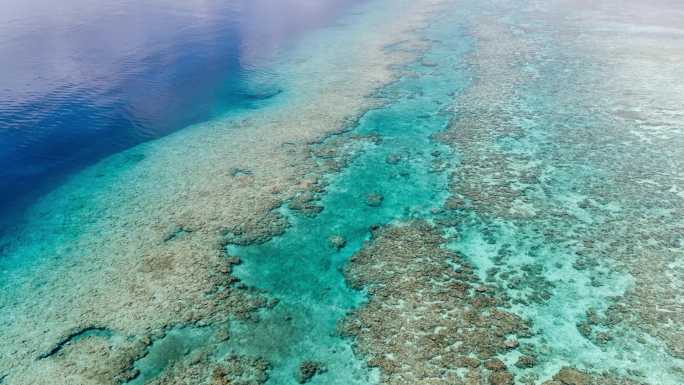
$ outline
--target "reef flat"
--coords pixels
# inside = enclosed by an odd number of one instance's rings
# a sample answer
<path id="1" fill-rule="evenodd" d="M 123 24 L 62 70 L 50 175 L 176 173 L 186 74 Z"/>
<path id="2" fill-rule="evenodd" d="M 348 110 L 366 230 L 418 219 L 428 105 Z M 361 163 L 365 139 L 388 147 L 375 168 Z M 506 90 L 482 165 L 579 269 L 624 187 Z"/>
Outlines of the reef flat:
<path id="1" fill-rule="evenodd" d="M 672 102 L 682 96 L 680 86 L 655 88 L 653 83 L 681 77 L 681 68 L 665 65 L 683 54 L 680 38 L 675 49 L 662 56 L 646 48 L 675 32 L 667 26 L 654 35 L 649 23 L 669 24 L 672 20 L 654 5 L 635 20 L 633 13 L 609 14 L 610 4 L 592 7 L 568 3 L 525 3 L 484 2 L 461 11 L 475 46 L 466 59 L 473 83 L 455 101 L 453 122 L 438 138 L 453 147 L 460 161 L 450 178 L 450 198 L 434 220 L 438 230 L 426 225 L 407 225 L 381 232 L 362 252 L 352 258 L 348 271 L 350 282 L 371 289 L 370 303 L 351 316 L 348 329 L 356 337 L 359 348 L 384 370 L 383 383 L 598 384 L 678 384 L 684 379 L 681 351 L 682 324 L 681 279 L 682 240 L 681 161 L 681 111 Z M 664 67 L 656 76 L 647 72 L 656 62 Z M 659 121 L 652 131 L 647 121 Z M 606 30 L 606 18 L 615 22 Z M 426 246 L 419 239 L 432 240 Z"/>
<path id="2" fill-rule="evenodd" d="M 36 205 L 25 221 L 0 239 L 3 293 L 0 297 L 0 384 L 413 384 L 676 385 L 684 382 L 684 152 L 683 72 L 684 32 L 678 22 L 684 10 L 675 3 L 536 1 L 377 1 L 359 6 L 336 25 L 305 38 L 278 63 L 283 90 L 264 107 L 204 123 L 112 157 L 78 175 Z"/>

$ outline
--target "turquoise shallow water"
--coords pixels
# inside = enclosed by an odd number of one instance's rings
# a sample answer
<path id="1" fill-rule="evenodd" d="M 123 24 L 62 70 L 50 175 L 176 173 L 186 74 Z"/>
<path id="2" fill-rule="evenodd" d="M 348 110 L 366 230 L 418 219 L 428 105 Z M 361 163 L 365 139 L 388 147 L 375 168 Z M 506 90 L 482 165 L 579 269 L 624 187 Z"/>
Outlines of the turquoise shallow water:
<path id="1" fill-rule="evenodd" d="M 654 384 L 677 384 L 684 380 L 682 355 L 678 353 L 679 338 L 655 330 L 681 323 L 677 310 L 653 292 L 663 290 L 679 294 L 678 283 L 660 278 L 674 273 L 682 254 L 679 245 L 666 240 L 680 237 L 681 201 L 677 196 L 654 188 L 640 188 L 642 174 L 663 176 L 666 187 L 678 180 L 680 172 L 664 163 L 655 166 L 648 158 L 655 159 L 662 150 L 676 163 L 682 154 L 675 149 L 681 121 L 668 127 L 671 143 L 654 147 L 642 138 L 652 135 L 641 120 L 615 119 L 616 110 L 634 108 L 632 98 L 639 99 L 643 109 L 664 109 L 669 102 L 659 105 L 637 93 L 629 94 L 629 79 L 609 81 L 618 67 L 611 58 L 583 57 L 582 47 L 567 35 L 564 27 L 521 7 L 522 13 L 502 6 L 507 16 L 501 24 L 516 39 L 501 39 L 498 56 L 491 63 L 478 60 L 480 93 L 495 91 L 497 98 L 483 99 L 475 91 L 460 100 L 466 117 L 453 128 L 464 167 L 457 171 L 456 195 L 465 203 L 454 215 L 456 240 L 449 247 L 473 262 L 481 279 L 507 293 L 509 309 L 530 322 L 534 335 L 521 341 L 522 347 L 501 357 L 516 374 L 516 381 L 537 383 L 553 376 L 560 368 L 570 365 L 585 370 L 621 375 Z M 660 320 L 645 327 L 644 303 L 663 304 Z M 630 296 L 646 285 L 650 294 L 637 305 Z M 667 260 L 668 268 L 643 269 L 644 265 L 655 266 L 660 258 Z M 524 354 L 535 358 L 534 365 L 521 365 L 518 360 Z M 628 33 L 618 29 L 612 33 Z"/>
<path id="2" fill-rule="evenodd" d="M 368 244 L 374 226 L 400 225 L 410 219 L 425 219 L 445 232 L 447 246 L 475 268 L 477 296 L 494 291 L 501 310 L 514 313 L 529 323 L 531 333 L 491 337 L 518 339 L 497 354 L 520 384 L 541 384 L 567 366 L 610 377 L 623 377 L 658 385 L 682 384 L 681 293 L 682 234 L 681 117 L 669 103 L 638 99 L 648 91 L 624 92 L 625 82 L 612 76 L 620 67 L 582 51 L 558 20 L 545 21 L 537 14 L 545 5 L 526 1 L 507 3 L 495 1 L 464 7 L 454 7 L 433 16 L 428 27 L 417 31 L 425 47 L 403 42 L 384 48 L 393 52 L 410 51 L 418 60 L 393 69 L 398 79 L 375 92 L 376 105 L 343 130 L 307 147 L 319 169 L 330 169 L 306 192 L 299 192 L 290 202 L 272 198 L 274 209 L 266 219 L 286 218 L 288 226 L 266 234 L 260 242 L 229 243 L 240 237 L 218 220 L 209 227 L 207 217 L 219 217 L 217 200 L 201 200 L 214 190 L 186 193 L 216 175 L 208 173 L 199 178 L 166 172 L 179 162 L 175 154 L 163 153 L 161 161 L 153 156 L 163 141 L 140 146 L 74 180 L 64 212 L 54 215 L 48 200 L 35 215 L 42 231 L 26 230 L 25 244 L 0 244 L 0 250 L 12 250 L 13 259 L 3 259 L 2 284 L 46 261 L 77 268 L 91 245 L 79 237 L 83 232 L 111 232 L 107 225 L 118 220 L 126 228 L 114 242 L 95 245 L 112 255 L 101 263 L 115 271 L 119 250 L 155 243 L 154 255 L 138 255 L 126 269 L 149 269 L 149 280 L 171 277 L 164 285 L 174 285 L 174 268 L 193 269 L 192 261 L 241 259 L 239 264 L 210 265 L 226 286 L 198 286 L 193 300 L 231 291 L 263 295 L 269 302 L 249 317 L 216 318 L 188 316 L 151 330 L 136 330 L 135 321 L 116 323 L 116 317 L 102 318 L 140 334 L 127 336 L 108 324 L 85 325 L 43 350 L 36 365 L 47 365 L 68 358 L 69 350 L 104 339 L 107 345 L 125 344 L 144 335 L 145 347 L 128 358 L 136 376 L 126 383 L 139 385 L 165 378 L 180 368 L 225 363 L 236 355 L 264 359 L 269 365 L 267 385 L 294 384 L 301 364 L 315 361 L 322 369 L 309 382 L 313 384 L 375 384 L 383 375 L 354 350 L 354 339 L 340 334 L 338 327 L 349 313 L 363 306 L 372 294 L 348 288 L 343 272 L 352 255 Z M 263 169 L 234 168 L 222 171 L 220 162 L 202 161 L 204 145 L 225 133 L 217 121 L 216 127 L 191 128 L 177 135 L 196 151 L 198 165 L 232 175 L 221 191 L 229 201 L 236 190 L 244 193 Z M 174 216 L 149 223 L 132 214 L 133 210 L 149 216 L 158 195 L 160 203 L 169 196 L 198 201 L 187 206 L 198 212 L 175 214 L 174 199 L 170 204 Z M 118 190 L 124 199 L 135 197 L 138 182 L 151 197 L 129 212 L 118 208 L 111 197 Z M 13 305 L 47 283 L 38 272 L 22 293 L 5 292 L 4 304 Z M 490 382 L 490 369 L 479 356 L 476 367 L 467 369 L 450 361 L 449 374 L 480 371 L 484 382 Z M 161 293 L 140 290 L 147 282 L 127 282 L 120 291 L 152 301 Z M 144 240 L 134 237 L 141 224 L 167 228 L 162 239 Z M 264 115 L 310 96 L 288 90 Z M 644 129 L 645 117 L 617 120 L 614 116 L 637 116 L 645 111 L 672 117 L 651 120 L 655 128 Z M 640 107 L 627 111 L 622 98 L 635 97 Z M 186 299 L 173 296 L 148 313 Z M 447 310 L 466 314 L 474 304 L 464 302 L 464 308 Z M 333 27 L 317 41 L 321 45 L 335 33 Z M 0 319 L 6 326 L 16 322 L 11 314 Z M 130 173 L 150 166 L 151 175 Z M 106 185 L 113 180 L 127 180 L 123 186 Z M 316 67 L 302 60 L 287 65 Z M 283 79 L 282 85 L 297 84 L 299 79 Z M 251 145 L 267 141 L 263 132 Z M 94 287 L 104 293 L 109 282 Z M 129 309 L 125 297 L 119 309 Z M 246 113 L 235 120 L 255 118 Z M 173 246 L 184 247 L 176 257 Z M 228 270 L 239 282 L 227 279 Z M 195 250 L 209 251 L 196 257 Z"/>
<path id="3" fill-rule="evenodd" d="M 449 119 L 447 111 L 451 97 L 467 84 L 461 72 L 440 70 L 457 65 L 468 47 L 468 39 L 456 30 L 440 24 L 431 27 L 428 36 L 439 36 L 439 31 L 452 37 L 447 43 L 434 42 L 422 61 L 405 68 L 412 73 L 384 89 L 381 94 L 387 105 L 380 109 L 368 112 L 350 133 L 375 135 L 379 141 L 362 146 L 353 162 L 339 175 L 333 175 L 321 204 L 325 209 L 316 218 L 292 217 L 292 226 L 285 235 L 261 245 L 228 249 L 230 254 L 240 256 L 243 262 L 235 272 L 246 285 L 261 289 L 279 301 L 275 308 L 262 314 L 257 325 L 241 325 L 236 328 L 236 352 L 266 357 L 274 366 L 269 384 L 290 384 L 299 363 L 308 360 L 323 362 L 330 369 L 311 383 L 330 384 L 364 384 L 378 381 L 368 375 L 351 352 L 349 341 L 336 336 L 336 326 L 345 314 L 363 301 L 363 294 L 347 288 L 341 272 L 350 255 L 358 250 L 369 236 L 369 227 L 417 217 L 429 217 L 432 209 L 438 208 L 446 197 L 447 175 L 455 160 L 448 148 L 433 141 L 430 136 L 445 127 Z M 346 240 L 346 245 L 339 250 L 331 246 L 329 239 L 338 235 Z M 370 194 L 379 194 L 384 198 L 379 206 L 368 205 L 367 200 Z"/>
<path id="4" fill-rule="evenodd" d="M 369 384 L 378 382 L 377 370 L 368 368 L 362 359 L 353 353 L 350 340 L 339 335 L 337 325 L 347 313 L 364 302 L 365 294 L 347 287 L 342 271 L 349 257 L 361 248 L 370 235 L 370 227 L 413 218 L 429 218 L 442 204 L 447 195 L 447 175 L 458 160 L 448 147 L 433 140 L 432 135 L 444 129 L 450 120 L 450 104 L 454 96 L 469 83 L 464 72 L 450 70 L 461 66 L 470 41 L 460 28 L 440 19 L 425 31 L 430 46 L 420 60 L 401 69 L 405 75 L 377 93 L 384 107 L 369 111 L 349 130 L 326 139 L 318 147 L 333 141 L 349 141 L 347 150 L 354 160 L 341 172 L 326 176 L 325 191 L 317 203 L 324 211 L 312 218 L 284 208 L 277 209 L 289 219 L 290 225 L 285 234 L 262 244 L 247 246 L 228 245 L 227 252 L 242 259 L 234 272 L 244 285 L 263 291 L 264 295 L 277 301 L 274 307 L 261 310 L 253 320 L 234 322 L 227 326 L 231 336 L 229 341 L 214 348 L 216 358 L 236 354 L 265 358 L 271 365 L 268 384 L 295 384 L 299 365 L 306 361 L 321 362 L 327 370 L 311 379 L 311 384 Z M 151 354 L 141 361 L 139 368 L 155 373 L 159 356 Z M 202 335 L 202 328 L 180 331 L 190 342 Z M 339 249 L 331 244 L 331 237 L 343 237 L 345 245 Z M 369 196 L 382 196 L 381 204 L 369 204 Z M 406 48 L 398 45 L 386 49 L 399 50 Z M 206 348 L 207 343 L 194 344 Z"/>

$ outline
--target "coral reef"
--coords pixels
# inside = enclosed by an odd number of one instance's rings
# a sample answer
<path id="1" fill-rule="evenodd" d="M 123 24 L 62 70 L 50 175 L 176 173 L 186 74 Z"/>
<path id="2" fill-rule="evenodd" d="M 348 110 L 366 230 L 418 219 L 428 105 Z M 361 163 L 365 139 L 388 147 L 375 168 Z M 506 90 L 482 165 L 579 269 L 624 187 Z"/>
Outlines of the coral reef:
<path id="1" fill-rule="evenodd" d="M 384 199 L 383 195 L 382 195 L 378 193 L 372 193 L 367 196 L 366 201 L 367 204 L 372 207 L 379 207 L 382 203 Z"/>
<path id="2" fill-rule="evenodd" d="M 231 356 L 219 361 L 213 360 L 205 355 L 190 355 L 185 361 L 177 363 L 167 370 L 159 377 L 148 383 L 150 385 L 264 385 L 268 379 L 269 364 L 263 360 L 259 359 L 236 356 Z"/>
<path id="3" fill-rule="evenodd" d="M 324 364 L 314 361 L 305 361 L 300 364 L 297 375 L 297 383 L 303 384 L 309 382 L 312 378 L 318 374 L 325 372 L 327 370 Z"/>
<path id="4" fill-rule="evenodd" d="M 486 0 L 444 13 L 448 26 L 461 25 L 468 33 L 433 36 L 420 28 L 449 1 L 421 0 L 388 7 L 368 5 L 353 21 L 306 41 L 283 66 L 295 95 L 286 104 L 202 124 L 115 156 L 86 170 L 36 204 L 25 222 L 0 237 L 2 292 L 0 299 L 0 384 L 104 385 L 148 383 L 152 385 L 254 385 L 272 382 L 352 383 L 342 373 L 361 383 L 448 385 L 597 385 L 678 384 L 684 382 L 683 284 L 684 233 L 681 87 L 666 87 L 681 77 L 682 43 L 667 41 L 675 61 L 652 49 L 656 33 L 643 25 L 677 23 L 645 13 L 611 15 L 634 29 L 611 25 L 608 35 L 601 26 L 605 12 L 620 8 L 591 4 L 581 13 L 562 2 Z M 440 45 L 438 37 L 455 41 L 473 39 L 474 46 L 465 59 L 462 47 Z M 647 71 L 635 67 L 634 58 L 651 72 L 647 81 L 637 82 Z M 616 55 L 614 47 L 628 49 L 633 35 L 636 48 Z M 340 49 L 324 49 L 333 40 Z M 425 51 L 432 43 L 443 51 Z"/>
<path id="5" fill-rule="evenodd" d="M 369 292 L 368 303 L 348 317 L 341 330 L 355 338 L 359 352 L 369 357 L 369 364 L 380 367 L 383 384 L 421 383 L 440 384 L 476 383 L 476 378 L 490 378 L 493 384 L 512 384 L 512 376 L 501 361 L 496 360 L 496 356 L 508 349 L 507 342 L 511 336 L 529 336 L 529 329 L 519 317 L 498 309 L 501 299 L 499 293 L 482 285 L 468 262 L 443 247 L 445 241 L 439 229 L 420 220 L 398 226 L 384 227 L 374 231 L 372 240 L 359 252 L 352 257 L 346 272 L 350 285 Z"/>

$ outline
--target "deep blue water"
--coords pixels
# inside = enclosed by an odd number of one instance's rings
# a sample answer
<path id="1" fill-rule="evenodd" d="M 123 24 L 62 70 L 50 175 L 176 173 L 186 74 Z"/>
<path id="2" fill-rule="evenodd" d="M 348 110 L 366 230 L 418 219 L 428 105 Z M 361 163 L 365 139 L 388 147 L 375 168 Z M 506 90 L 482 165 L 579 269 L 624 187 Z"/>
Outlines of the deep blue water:
<path id="1" fill-rule="evenodd" d="M 230 1 L 120 0 L 103 3 L 84 0 L 51 1 L 45 0 L 6 0 L 0 6 L 0 219 L 21 210 L 42 194 L 59 184 L 68 175 L 108 155 L 235 109 L 255 108 L 264 100 L 280 92 L 277 78 L 269 72 L 269 65 L 299 36 L 308 30 L 332 23 L 336 14 L 346 5 L 359 0 L 328 0 L 312 2 L 300 0 L 242 0 Z"/>

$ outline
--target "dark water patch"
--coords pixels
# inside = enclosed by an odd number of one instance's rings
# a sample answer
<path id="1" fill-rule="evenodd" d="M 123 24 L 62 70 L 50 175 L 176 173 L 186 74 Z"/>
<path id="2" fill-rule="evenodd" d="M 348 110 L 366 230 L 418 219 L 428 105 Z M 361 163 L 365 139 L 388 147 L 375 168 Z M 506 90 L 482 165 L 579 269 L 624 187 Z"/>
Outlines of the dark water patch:
<path id="1" fill-rule="evenodd" d="M 112 337 L 114 333 L 110 329 L 101 327 L 86 327 L 70 333 L 57 343 L 48 351 L 38 356 L 37 359 L 40 360 L 48 358 L 60 352 L 67 344 L 89 337 L 101 337 L 108 338 Z"/>
<path id="2" fill-rule="evenodd" d="M 166 369 L 185 358 L 194 350 L 210 345 L 214 336 L 214 329 L 207 327 L 202 328 L 194 327 L 178 327 L 168 331 L 161 337 L 152 342 L 148 347 L 146 354 L 134 363 L 134 369 L 140 374 L 127 383 L 134 385 L 143 384 L 157 377 Z"/>
<path id="3" fill-rule="evenodd" d="M 163 242 L 168 242 L 177 239 L 186 235 L 192 232 L 192 230 L 184 227 L 176 225 L 171 225 L 167 230 L 163 238 Z"/>
<path id="4" fill-rule="evenodd" d="M 259 93 L 252 93 L 245 95 L 247 99 L 256 100 L 264 100 L 272 98 L 282 93 L 284 91 L 281 89 L 276 89 L 272 90 L 265 90 Z"/>
<path id="5" fill-rule="evenodd" d="M 249 176 L 253 175 L 252 171 L 244 168 L 231 168 L 233 169 L 229 170 L 229 174 L 234 177 Z"/>

